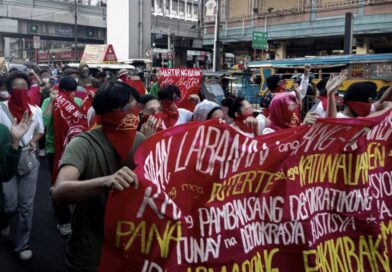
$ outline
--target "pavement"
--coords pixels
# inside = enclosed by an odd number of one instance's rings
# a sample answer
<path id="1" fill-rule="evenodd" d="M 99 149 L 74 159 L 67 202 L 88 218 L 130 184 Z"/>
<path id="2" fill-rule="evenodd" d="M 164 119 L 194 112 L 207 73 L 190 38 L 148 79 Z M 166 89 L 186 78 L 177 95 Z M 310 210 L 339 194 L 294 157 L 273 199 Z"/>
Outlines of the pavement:
<path id="1" fill-rule="evenodd" d="M 13 232 L 15 225 L 15 216 L 11 222 L 11 235 L 7 237 L 0 237 L 0 272 L 65 272 L 66 269 L 64 257 L 66 238 L 61 236 L 56 228 L 57 224 L 57 220 L 53 210 L 51 200 L 48 193 L 50 185 L 50 177 L 46 158 L 40 158 L 41 163 L 37 186 L 37 190 L 35 198 L 34 207 L 33 227 L 30 242 L 33 253 L 33 258 L 26 262 L 20 261 L 18 257 L 13 251 L 13 246 L 12 242 Z"/>

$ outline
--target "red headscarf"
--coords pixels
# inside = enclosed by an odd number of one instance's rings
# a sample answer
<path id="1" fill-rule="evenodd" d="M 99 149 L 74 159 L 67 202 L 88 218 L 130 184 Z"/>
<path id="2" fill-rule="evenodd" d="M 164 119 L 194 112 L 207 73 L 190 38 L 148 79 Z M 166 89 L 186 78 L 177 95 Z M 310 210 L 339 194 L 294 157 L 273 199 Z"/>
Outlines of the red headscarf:
<path id="1" fill-rule="evenodd" d="M 275 95 L 270 104 L 269 109 L 269 118 L 271 122 L 270 128 L 277 130 L 288 128 L 292 126 L 299 125 L 299 120 L 297 115 L 296 117 L 296 111 L 290 111 L 289 108 L 290 102 L 297 102 L 295 97 L 289 93 L 281 93 Z"/>
<path id="2" fill-rule="evenodd" d="M 29 105 L 31 104 L 28 94 L 28 90 L 26 89 L 18 89 L 14 88 L 11 93 L 11 95 L 8 104 L 9 109 L 13 116 L 20 122 L 25 112 L 28 111 L 29 115 L 31 115 L 31 110 Z"/>

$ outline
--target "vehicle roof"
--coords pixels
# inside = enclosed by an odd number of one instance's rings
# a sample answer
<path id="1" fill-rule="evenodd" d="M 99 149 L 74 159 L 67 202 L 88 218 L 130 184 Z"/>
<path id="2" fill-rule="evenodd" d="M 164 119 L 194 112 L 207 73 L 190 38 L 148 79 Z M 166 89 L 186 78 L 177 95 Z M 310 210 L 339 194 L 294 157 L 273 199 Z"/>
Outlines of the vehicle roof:
<path id="1" fill-rule="evenodd" d="M 152 63 L 152 60 L 148 59 L 128 59 L 124 60 L 119 61 L 123 63 L 130 64 L 136 62 L 142 62 L 147 64 L 148 63 Z"/>
<path id="2" fill-rule="evenodd" d="M 135 70 L 135 66 L 128 64 L 84 64 L 82 65 L 87 65 L 89 68 L 96 69 L 99 67 L 100 67 L 103 69 L 116 69 L 114 70 L 121 69 L 126 69 Z M 72 68 L 79 68 L 80 63 L 69 63 L 68 66 Z"/>
<path id="3" fill-rule="evenodd" d="M 392 53 L 385 54 L 378 54 L 356 55 L 349 55 L 329 56 L 313 57 L 297 58 L 277 60 L 261 61 L 257 61 L 249 62 L 247 66 L 250 68 L 267 67 L 295 67 L 302 66 L 306 64 L 309 64 L 313 66 L 322 65 L 328 66 L 329 65 L 345 65 L 353 63 L 358 63 L 381 62 L 392 62 Z"/>

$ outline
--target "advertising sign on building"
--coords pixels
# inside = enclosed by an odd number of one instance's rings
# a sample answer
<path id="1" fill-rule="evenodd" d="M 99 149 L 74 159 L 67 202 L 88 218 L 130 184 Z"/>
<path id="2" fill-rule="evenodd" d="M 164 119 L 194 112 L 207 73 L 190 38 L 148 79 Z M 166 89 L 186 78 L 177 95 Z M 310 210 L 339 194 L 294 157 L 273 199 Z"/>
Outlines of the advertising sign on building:
<path id="1" fill-rule="evenodd" d="M 33 39 L 33 48 L 35 49 L 39 49 L 40 47 L 40 37 L 38 36 L 34 36 Z"/>
<path id="2" fill-rule="evenodd" d="M 108 45 L 86 45 L 81 61 L 81 63 L 93 64 L 106 63 L 117 63 L 117 58 L 112 45 L 110 44 Z"/>

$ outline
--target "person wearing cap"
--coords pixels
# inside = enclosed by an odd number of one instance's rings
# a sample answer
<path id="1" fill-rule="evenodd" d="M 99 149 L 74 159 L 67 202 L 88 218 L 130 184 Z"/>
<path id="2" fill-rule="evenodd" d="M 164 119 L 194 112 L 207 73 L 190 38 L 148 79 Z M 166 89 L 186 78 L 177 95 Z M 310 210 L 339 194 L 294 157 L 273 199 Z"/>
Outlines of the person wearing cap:
<path id="1" fill-rule="evenodd" d="M 74 77 L 68 76 L 61 78 L 58 90 L 52 90 L 49 98 L 45 99 L 42 106 L 43 117 L 43 121 L 46 128 L 46 152 L 50 171 L 53 173 L 55 161 L 55 130 L 54 125 L 53 114 L 55 107 L 55 100 L 57 96 L 59 91 L 67 93 L 69 97 L 73 97 L 76 91 L 77 87 L 77 83 Z M 67 206 L 59 206 L 54 203 L 54 208 L 58 217 L 58 228 L 61 235 L 65 236 L 71 233 L 70 216 L 70 212 Z M 83 101 L 79 98 L 75 97 L 74 96 L 73 101 L 78 107 L 81 107 Z"/>
<path id="2" fill-rule="evenodd" d="M 350 85 L 345 94 L 343 102 L 344 104 L 344 108 L 342 112 L 337 112 L 335 99 L 335 95 L 339 87 L 346 78 L 347 76 L 347 71 L 342 71 L 342 73 L 338 76 L 330 78 L 326 85 L 328 95 L 327 112 L 327 117 L 332 118 L 341 118 L 364 117 L 376 116 L 384 113 L 392 108 L 392 103 L 385 101 L 391 98 L 392 87 L 388 88 L 380 99 L 374 102 L 377 96 L 377 85 L 373 82 L 369 81 L 365 82 L 357 82 Z"/>
<path id="3" fill-rule="evenodd" d="M 118 74 L 118 81 L 126 83 L 127 82 L 129 73 L 128 70 L 124 69 L 121 69 Z"/>

